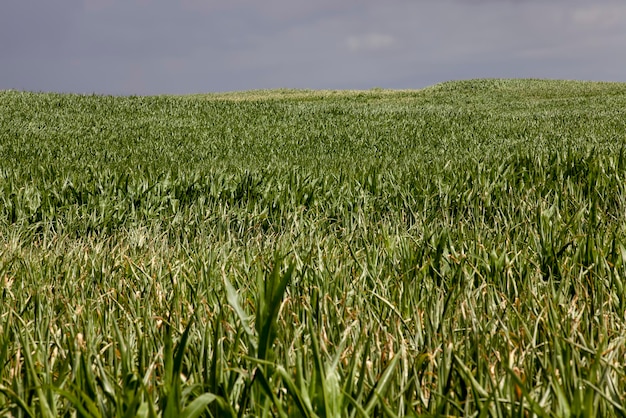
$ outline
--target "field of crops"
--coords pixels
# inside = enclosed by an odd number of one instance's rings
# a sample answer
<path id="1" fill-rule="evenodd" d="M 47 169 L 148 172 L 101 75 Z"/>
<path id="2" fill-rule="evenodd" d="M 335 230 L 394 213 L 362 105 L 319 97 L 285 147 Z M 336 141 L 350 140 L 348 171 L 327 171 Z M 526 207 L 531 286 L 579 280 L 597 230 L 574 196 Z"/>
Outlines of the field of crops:
<path id="1" fill-rule="evenodd" d="M 417 91 L 268 91 L 175 97 L 112 97 L 0 91 L 0 417 L 67 417 L 404 416 L 626 416 L 626 84 L 527 80 L 474 80 L 445 83 Z"/>

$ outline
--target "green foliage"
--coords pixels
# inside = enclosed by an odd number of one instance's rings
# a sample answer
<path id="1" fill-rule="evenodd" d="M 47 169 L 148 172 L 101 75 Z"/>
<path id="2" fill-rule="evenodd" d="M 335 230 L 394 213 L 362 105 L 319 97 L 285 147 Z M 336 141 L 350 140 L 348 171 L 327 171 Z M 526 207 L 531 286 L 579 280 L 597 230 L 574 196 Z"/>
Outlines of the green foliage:
<path id="1" fill-rule="evenodd" d="M 441 84 L 419 91 L 267 91 L 179 97 L 112 97 L 0 92 L 0 416 L 159 417 L 322 416 L 625 416 L 625 405 L 626 307 L 626 88 L 625 84 L 523 80 L 474 80 Z"/>

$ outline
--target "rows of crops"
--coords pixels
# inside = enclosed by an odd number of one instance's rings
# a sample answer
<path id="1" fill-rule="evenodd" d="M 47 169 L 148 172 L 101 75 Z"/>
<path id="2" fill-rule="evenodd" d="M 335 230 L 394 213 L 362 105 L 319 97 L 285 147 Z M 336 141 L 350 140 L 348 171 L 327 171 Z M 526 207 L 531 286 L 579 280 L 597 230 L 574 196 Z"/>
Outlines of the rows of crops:
<path id="1" fill-rule="evenodd" d="M 442 84 L 419 91 L 273 91 L 175 97 L 101 97 L 0 91 L 0 416 L 178 417 L 223 416 L 405 416 L 410 415 L 553 416 L 626 415 L 626 84 L 517 80 L 477 80 Z"/>

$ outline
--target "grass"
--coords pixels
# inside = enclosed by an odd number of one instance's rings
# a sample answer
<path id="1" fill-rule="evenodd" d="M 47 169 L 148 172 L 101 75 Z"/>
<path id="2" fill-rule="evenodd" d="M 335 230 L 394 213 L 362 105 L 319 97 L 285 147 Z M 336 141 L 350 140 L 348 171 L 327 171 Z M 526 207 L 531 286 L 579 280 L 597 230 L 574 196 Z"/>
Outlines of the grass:
<path id="1" fill-rule="evenodd" d="M 175 97 L 106 97 L 0 91 L 0 416 L 165 417 L 236 416 L 625 416 L 626 186 L 626 84 L 530 80 L 475 80 L 445 83 L 417 91 L 268 91 Z"/>

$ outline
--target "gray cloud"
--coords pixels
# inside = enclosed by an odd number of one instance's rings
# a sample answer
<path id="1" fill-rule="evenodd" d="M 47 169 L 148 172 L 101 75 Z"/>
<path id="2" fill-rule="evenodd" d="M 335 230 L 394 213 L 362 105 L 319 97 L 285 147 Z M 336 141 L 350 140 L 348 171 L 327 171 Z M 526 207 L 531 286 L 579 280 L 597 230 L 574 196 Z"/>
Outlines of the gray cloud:
<path id="1" fill-rule="evenodd" d="M 626 42 L 626 4 L 616 0 L 598 0 L 592 3 L 584 0 L 392 0 L 385 2 L 370 0 L 269 0 L 262 2 L 249 0 L 63 0 L 53 3 L 46 0 L 7 1 L 0 16 L 0 52 L 3 64 L 0 68 L 0 89 L 12 88 L 33 90 L 136 94 L 182 93 L 281 87 L 310 88 L 417 88 L 448 79 L 483 77 L 546 77 L 550 78 L 624 80 L 625 57 L 620 52 Z"/>
<path id="2" fill-rule="evenodd" d="M 54 55 L 67 41 L 72 34 L 73 24 L 77 17 L 77 1 L 68 1 L 57 4 L 52 2 L 32 0 L 21 0 L 4 3 L 0 15 L 0 53 L 5 58 L 9 59 L 33 55 L 39 56 L 48 55 Z"/>
<path id="3" fill-rule="evenodd" d="M 346 40 L 346 45 L 351 52 L 390 50 L 396 43 L 396 40 L 393 36 L 386 34 L 372 32 L 374 33 L 368 33 L 349 36 Z"/>

